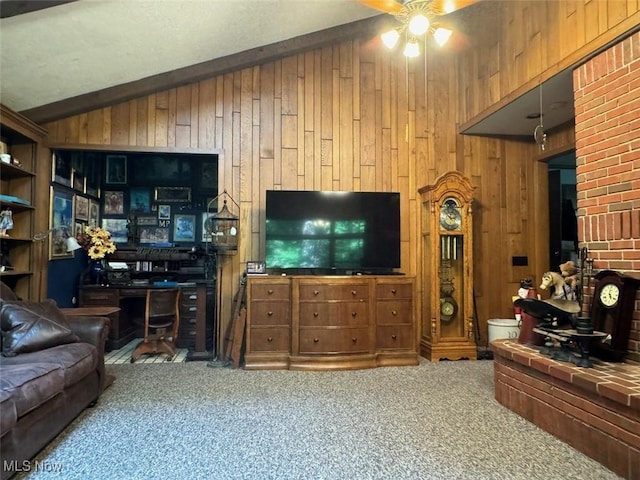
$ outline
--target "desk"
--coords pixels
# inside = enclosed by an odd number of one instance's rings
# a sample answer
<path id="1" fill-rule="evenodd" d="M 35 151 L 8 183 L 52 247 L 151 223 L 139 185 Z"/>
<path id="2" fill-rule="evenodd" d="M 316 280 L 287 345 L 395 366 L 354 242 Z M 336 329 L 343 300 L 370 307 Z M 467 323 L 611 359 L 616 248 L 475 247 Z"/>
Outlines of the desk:
<path id="1" fill-rule="evenodd" d="M 77 308 L 61 308 L 60 310 L 67 316 L 84 316 L 107 317 L 110 321 L 109 334 L 105 350 L 108 352 L 113 349 L 113 341 L 119 337 L 118 323 L 120 308 L 118 307 L 81 307 Z"/>
<path id="2" fill-rule="evenodd" d="M 182 283 L 178 285 L 181 289 L 180 325 L 177 342 L 178 348 L 189 348 L 189 359 L 209 359 L 214 345 L 213 332 L 214 297 L 214 282 L 202 281 Z M 110 338 L 114 349 L 119 349 L 137 337 L 142 337 L 142 329 L 138 332 L 135 324 L 143 324 L 146 294 L 147 288 L 163 288 L 150 285 L 116 285 L 102 286 L 86 285 L 80 287 L 79 302 L 80 307 L 118 307 L 120 310 L 113 322 L 115 326 L 113 334 Z"/>

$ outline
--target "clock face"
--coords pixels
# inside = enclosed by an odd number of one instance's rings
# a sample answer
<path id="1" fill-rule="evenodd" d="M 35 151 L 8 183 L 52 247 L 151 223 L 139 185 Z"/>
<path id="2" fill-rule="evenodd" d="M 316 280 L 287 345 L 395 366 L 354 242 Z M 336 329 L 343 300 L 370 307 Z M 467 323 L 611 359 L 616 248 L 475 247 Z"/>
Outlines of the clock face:
<path id="1" fill-rule="evenodd" d="M 462 223 L 462 218 L 458 202 L 452 198 L 447 198 L 443 203 L 440 212 L 440 226 L 446 230 L 460 230 Z"/>
<path id="2" fill-rule="evenodd" d="M 451 322 L 457 311 L 457 304 L 454 298 L 448 296 L 440 299 L 440 318 L 442 322 L 446 324 Z"/>
<path id="3" fill-rule="evenodd" d="M 614 284 L 605 284 L 600 291 L 599 299 L 602 304 L 606 307 L 613 307 L 618 303 L 620 291 L 618 286 Z"/>

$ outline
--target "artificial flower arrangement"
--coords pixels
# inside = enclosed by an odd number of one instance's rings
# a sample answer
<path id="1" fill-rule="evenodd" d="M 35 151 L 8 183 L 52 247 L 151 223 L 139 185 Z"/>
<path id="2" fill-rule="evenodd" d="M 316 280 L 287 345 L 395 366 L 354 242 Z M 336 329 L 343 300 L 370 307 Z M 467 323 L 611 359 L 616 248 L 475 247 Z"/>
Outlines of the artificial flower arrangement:
<path id="1" fill-rule="evenodd" d="M 111 239 L 111 235 L 107 230 L 96 226 L 85 226 L 82 234 L 78 235 L 77 241 L 87 252 L 89 257 L 94 260 L 99 260 L 104 259 L 107 254 L 115 253 L 116 247 L 115 243 Z"/>

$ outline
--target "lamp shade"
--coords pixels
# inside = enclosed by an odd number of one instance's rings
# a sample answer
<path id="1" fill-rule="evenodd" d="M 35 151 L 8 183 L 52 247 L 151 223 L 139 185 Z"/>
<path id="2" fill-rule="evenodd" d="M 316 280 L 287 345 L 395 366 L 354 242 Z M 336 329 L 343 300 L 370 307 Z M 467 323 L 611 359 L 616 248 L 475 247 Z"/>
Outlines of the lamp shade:
<path id="1" fill-rule="evenodd" d="M 74 237 L 69 237 L 66 239 L 67 251 L 68 252 L 73 252 L 81 248 L 82 248 Z"/>

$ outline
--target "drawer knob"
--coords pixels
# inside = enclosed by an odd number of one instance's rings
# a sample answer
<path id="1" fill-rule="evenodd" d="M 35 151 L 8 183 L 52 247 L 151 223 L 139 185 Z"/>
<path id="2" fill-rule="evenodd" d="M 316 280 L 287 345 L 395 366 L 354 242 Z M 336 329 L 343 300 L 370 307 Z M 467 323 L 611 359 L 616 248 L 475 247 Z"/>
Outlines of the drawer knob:
<path id="1" fill-rule="evenodd" d="M 355 343 L 357 342 L 357 337 L 352 337 L 352 342 Z"/>
<path id="2" fill-rule="evenodd" d="M 273 294 L 273 290 L 272 289 L 268 289 L 270 290 L 267 290 L 267 292 L 269 295 Z"/>
<path id="3" fill-rule="evenodd" d="M 189 296 L 190 301 L 191 300 L 195 300 L 197 299 L 197 295 L 195 294 L 193 294 Z"/>
<path id="4" fill-rule="evenodd" d="M 353 312 L 351 313 L 352 317 L 356 317 L 357 316 L 357 312 Z"/>
<path id="5" fill-rule="evenodd" d="M 316 317 L 318 317 L 319 313 L 317 312 L 313 312 L 313 316 Z"/>
<path id="6" fill-rule="evenodd" d="M 273 337 L 268 337 L 267 340 L 268 342 L 272 342 L 273 341 Z"/>
<path id="7" fill-rule="evenodd" d="M 313 341 L 314 343 L 318 343 L 319 341 L 319 339 L 318 338 L 314 338 Z"/>
<path id="8" fill-rule="evenodd" d="M 390 337 L 394 340 L 396 340 L 397 336 L 394 334 Z"/>
<path id="9" fill-rule="evenodd" d="M 394 287 L 391 291 L 391 293 L 395 295 L 397 291 L 396 290 Z"/>
<path id="10" fill-rule="evenodd" d="M 397 315 L 397 311 L 396 310 L 392 310 L 392 312 L 391 312 L 393 316 L 396 316 Z"/>
<path id="11" fill-rule="evenodd" d="M 354 297 L 355 296 L 357 295 L 357 291 L 353 290 L 352 289 L 351 293 Z"/>
<path id="12" fill-rule="evenodd" d="M 314 290 L 313 293 L 315 296 L 319 295 L 320 292 L 318 290 Z"/>
<path id="13" fill-rule="evenodd" d="M 271 311 L 267 312 L 267 314 L 268 316 L 272 316 L 274 314 L 272 313 L 274 312 Z"/>
<path id="14" fill-rule="evenodd" d="M 192 312 L 196 311 L 198 309 L 194 306 L 193 306 L 189 308 L 189 311 Z"/>

